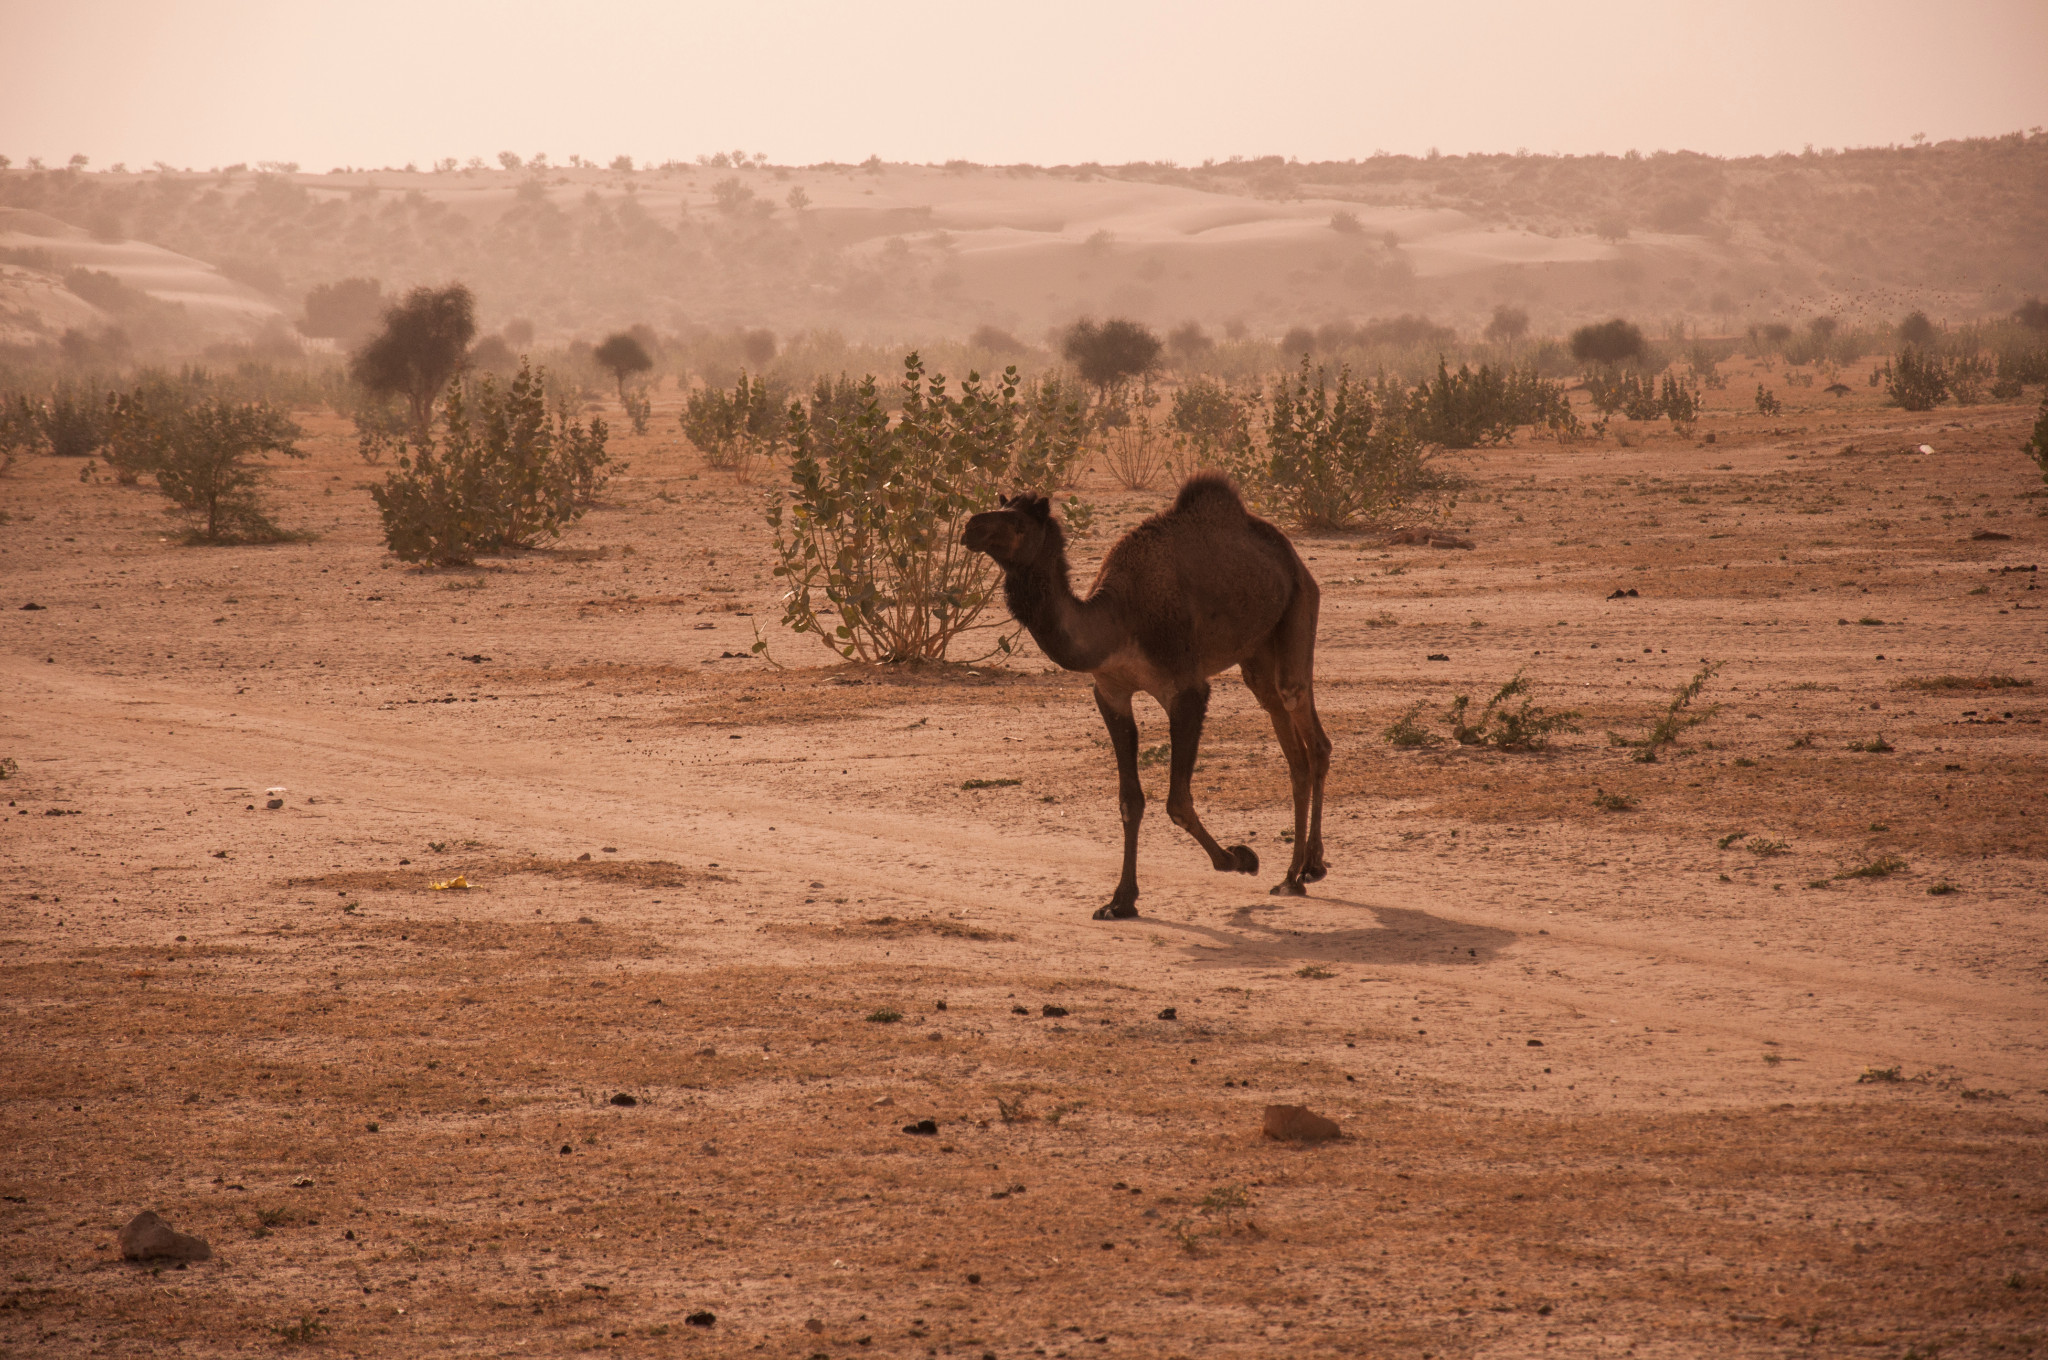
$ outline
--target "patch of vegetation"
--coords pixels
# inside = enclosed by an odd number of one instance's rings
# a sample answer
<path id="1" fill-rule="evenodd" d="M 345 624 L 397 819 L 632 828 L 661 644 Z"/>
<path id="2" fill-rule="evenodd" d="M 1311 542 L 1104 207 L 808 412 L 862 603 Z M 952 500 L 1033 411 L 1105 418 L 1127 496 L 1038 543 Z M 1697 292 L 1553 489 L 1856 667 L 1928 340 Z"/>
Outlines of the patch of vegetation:
<path id="1" fill-rule="evenodd" d="M 2030 678 L 2016 678 L 2008 674 L 1999 673 L 1985 676 L 1944 675 L 1929 677 L 1914 677 L 1899 681 L 1891 687 L 1895 690 L 1926 691 L 1988 691 L 2032 687 L 2035 682 Z"/>
<path id="2" fill-rule="evenodd" d="M 1453 739 L 1463 745 L 1486 745 L 1502 751 L 1537 751 L 1546 748 L 1552 735 L 1581 731 L 1574 723 L 1581 715 L 1576 709 L 1550 714 L 1529 699 L 1531 684 L 1520 670 L 1488 699 L 1476 722 L 1467 723 L 1468 696 L 1456 695 L 1442 719 L 1451 726 Z M 1509 701 L 1519 698 L 1521 703 L 1510 707 Z"/>
<path id="3" fill-rule="evenodd" d="M 258 495 L 269 468 L 253 459 L 272 453 L 298 459 L 307 455 L 293 442 L 302 432 L 283 412 L 263 403 L 238 403 L 216 396 L 182 407 L 129 398 L 115 401 L 115 442 L 128 449 L 148 448 L 147 468 L 155 474 L 158 489 L 174 503 L 174 511 L 193 520 L 190 541 L 209 544 L 277 542 L 293 537 L 267 518 Z"/>
<path id="4" fill-rule="evenodd" d="M 1721 709 L 1718 703 L 1696 710 L 1693 705 L 1723 663 L 1709 661 L 1687 682 L 1674 691 L 1663 712 L 1653 719 L 1643 737 L 1630 739 L 1612 731 L 1608 733 L 1610 745 L 1636 749 L 1635 761 L 1645 763 L 1656 763 L 1660 751 L 1677 745 L 1681 734 L 1711 720 Z"/>
<path id="5" fill-rule="evenodd" d="M 1939 356 L 1918 346 L 1908 344 L 1880 370 L 1888 398 L 1891 403 L 1909 411 L 1931 410 L 1951 395 L 1951 375 L 1947 366 Z"/>
<path id="6" fill-rule="evenodd" d="M 310 1315 L 302 1315 L 294 1322 L 273 1326 L 272 1330 L 283 1345 L 300 1345 L 311 1344 L 329 1333 L 328 1326 Z"/>
<path id="7" fill-rule="evenodd" d="M 1378 387 L 1353 380 L 1348 369 L 1340 368 L 1333 387 L 1325 370 L 1304 358 L 1295 377 L 1274 384 L 1267 403 L 1264 457 L 1252 453 L 1228 469 L 1261 508 L 1307 526 L 1333 528 L 1388 514 L 1420 498 L 1449 493 L 1450 482 L 1432 468 L 1423 443 L 1406 421 L 1406 398 L 1398 384 L 1383 379 Z"/>
<path id="8" fill-rule="evenodd" d="M 742 368 L 731 393 L 718 386 L 690 391 L 678 420 L 681 431 L 704 456 L 709 468 L 733 472 L 745 482 L 754 464 L 771 453 L 784 432 L 784 418 L 779 392 L 772 392 L 764 377 L 752 377 Z M 822 380 L 829 401 L 833 388 Z"/>
<path id="9" fill-rule="evenodd" d="M 1440 744 L 1443 739 L 1422 726 L 1417 720 L 1426 704 L 1427 700 L 1417 700 L 1383 730 L 1383 736 L 1391 745 L 1401 749 L 1418 749 Z"/>
<path id="10" fill-rule="evenodd" d="M 1898 1066 L 1884 1068 L 1867 1068 L 1857 1079 L 1857 1084 L 1890 1084 L 1905 1081 Z"/>
<path id="11" fill-rule="evenodd" d="M 1306 979 L 1315 980 L 1325 980 L 1333 977 L 1334 973 L 1327 969 L 1316 965 L 1307 965 L 1296 970 L 1295 976 Z"/>
<path id="12" fill-rule="evenodd" d="M 1475 372 L 1464 364 L 1453 374 L 1440 356 L 1435 377 L 1424 381 L 1408 396 L 1408 420 L 1417 437 L 1450 448 L 1468 448 L 1510 442 L 1516 427 L 1523 425 L 1576 430 L 1576 423 L 1563 384 L 1545 381 L 1531 368 L 1495 369 L 1483 362 Z"/>
<path id="13" fill-rule="evenodd" d="M 787 586 L 783 623 L 795 632 L 813 634 L 842 657 L 871 662 L 911 663 L 944 659 L 955 641 L 980 628 L 999 629 L 994 650 L 1008 652 L 1014 624 L 980 622 L 998 587 L 993 560 L 959 544 L 966 519 L 999 503 L 1001 490 L 1018 479 L 1030 486 L 1064 457 L 1078 432 L 1057 410 L 1049 417 L 1026 393 L 1014 366 L 990 389 L 972 375 L 953 394 L 942 377 L 927 378 L 919 355 L 905 358 L 900 415 L 893 423 L 871 376 L 852 389 L 840 412 L 792 403 L 788 413 L 789 484 L 765 508 L 778 562 L 773 571 Z M 1068 521 L 1085 518 L 1070 504 Z"/>
<path id="14" fill-rule="evenodd" d="M 1762 838 L 1756 838 L 1748 841 L 1744 848 L 1760 858 L 1772 857 L 1786 853 L 1789 849 L 1789 843 L 1783 840 Z"/>
<path id="15" fill-rule="evenodd" d="M 1833 876 L 1838 881 L 1865 878 L 1883 878 L 1908 869 L 1908 863 L 1895 855 L 1883 855 L 1857 868 L 1844 871 Z"/>
<path id="16" fill-rule="evenodd" d="M 1868 753 L 1890 753 L 1896 749 L 1880 734 L 1866 740 L 1848 742 L 1846 749 L 1853 752 Z"/>
<path id="17" fill-rule="evenodd" d="M 1746 838 L 1749 833 L 1745 831 L 1730 832 L 1717 840 L 1717 848 L 1725 850 L 1737 842 Z"/>
<path id="18" fill-rule="evenodd" d="M 1958 893 L 1960 889 L 1945 879 L 1927 887 L 1926 894 L 1932 896 L 1943 896 Z"/>
<path id="19" fill-rule="evenodd" d="M 1017 786 L 1021 784 L 1021 779 L 1015 778 L 998 778 L 994 779 L 970 779 L 961 783 L 960 788 L 964 790 L 971 790 Z"/>
<path id="20" fill-rule="evenodd" d="M 899 1022 L 902 1018 L 902 1013 L 894 1008 L 883 1007 L 869 1013 L 865 1018 L 866 1022 L 878 1024 L 891 1024 Z"/>
<path id="21" fill-rule="evenodd" d="M 460 283 L 440 289 L 416 287 L 384 314 L 383 329 L 359 350 L 350 363 L 350 379 L 371 393 L 402 397 L 409 407 L 413 442 L 423 447 L 431 441 L 435 403 L 451 390 L 451 383 L 462 370 L 475 329 L 473 293 Z"/>
<path id="22" fill-rule="evenodd" d="M 1621 812 L 1632 811 L 1639 805 L 1638 796 L 1606 791 L 1597 787 L 1592 802 L 1595 807 L 1606 811 Z"/>
<path id="23" fill-rule="evenodd" d="M 586 427 L 559 410 L 550 418 L 544 395 L 545 373 L 523 366 L 502 393 L 492 377 L 450 384 L 440 440 L 427 439 L 412 447 L 382 484 L 371 488 L 389 548 L 400 560 L 448 565 L 471 563 L 478 555 L 535 546 L 580 517 L 617 468 L 606 451 L 607 427 L 594 415 Z"/>

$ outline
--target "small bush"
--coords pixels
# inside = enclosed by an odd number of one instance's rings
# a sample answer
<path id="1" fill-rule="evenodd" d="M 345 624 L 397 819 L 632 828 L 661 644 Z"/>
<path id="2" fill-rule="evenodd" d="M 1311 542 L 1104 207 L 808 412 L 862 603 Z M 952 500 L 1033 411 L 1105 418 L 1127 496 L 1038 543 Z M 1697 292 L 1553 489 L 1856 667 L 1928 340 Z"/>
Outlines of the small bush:
<path id="1" fill-rule="evenodd" d="M 1385 515 L 1421 495 L 1445 489 L 1446 483 L 1430 468 L 1426 452 L 1404 420 L 1405 399 L 1396 387 L 1384 383 L 1377 394 L 1340 367 L 1333 389 L 1324 370 L 1304 359 L 1294 380 L 1275 383 L 1268 400 L 1264 456 L 1253 451 L 1245 464 L 1230 469 L 1261 505 L 1311 527 L 1343 527 L 1361 518 Z"/>
<path id="2" fill-rule="evenodd" d="M 890 1024 L 898 1022 L 903 1018 L 901 1012 L 893 1008 L 883 1007 L 868 1014 L 865 1018 L 867 1022 L 878 1024 Z"/>
<path id="3" fill-rule="evenodd" d="M 1607 811 L 1622 812 L 1635 810 L 1639 803 L 1639 797 L 1632 795 L 1605 791 L 1596 787 L 1593 803 L 1595 807 Z"/>
<path id="4" fill-rule="evenodd" d="M 402 560 L 448 565 L 472 562 L 477 555 L 533 546 L 579 518 L 614 470 L 605 447 L 608 432 L 602 420 L 593 417 L 586 428 L 559 411 L 551 418 L 544 399 L 545 373 L 524 365 L 501 394 L 493 378 L 450 385 L 440 442 L 414 446 L 382 484 L 372 488 L 389 547 Z"/>
<path id="5" fill-rule="evenodd" d="M 1781 404 L 1775 393 L 1767 389 L 1759 382 L 1754 399 L 1755 408 L 1760 415 L 1775 417 L 1781 413 Z"/>
<path id="6" fill-rule="evenodd" d="M 1889 743 L 1880 734 L 1867 740 L 1849 742 L 1846 747 L 1849 751 L 1863 753 L 1889 753 L 1894 751 L 1895 747 Z"/>
<path id="7" fill-rule="evenodd" d="M 1833 877 L 1838 881 L 1865 878 L 1882 878 L 1905 870 L 1909 867 L 1903 859 L 1893 855 L 1885 855 L 1856 868 L 1838 873 Z"/>
<path id="8" fill-rule="evenodd" d="M 1881 370 L 1887 395 L 1893 404 L 1910 411 L 1932 410 L 1950 395 L 1949 376 L 1945 365 L 1939 357 L 1918 348 L 1908 347 L 1896 354 Z"/>
<path id="9" fill-rule="evenodd" d="M 58 457 L 89 457 L 103 449 L 112 430 L 109 399 L 94 385 L 62 381 L 55 385 L 48 397 L 39 401 L 24 400 L 37 443 L 45 452 Z"/>
<path id="10" fill-rule="evenodd" d="M 252 459 L 271 452 L 298 459 L 307 456 L 292 443 L 302 432 L 284 413 L 264 403 L 239 404 L 216 396 L 186 406 L 153 404 L 134 397 L 116 404 L 117 443 L 131 452 L 123 456 L 155 473 L 158 489 L 175 504 L 173 512 L 193 519 L 192 541 L 205 543 L 272 542 L 291 537 L 265 516 L 257 493 L 269 469 Z"/>
<path id="11" fill-rule="evenodd" d="M 732 393 L 716 387 L 690 392 L 678 421 L 683 433 L 703 454 L 711 469 L 736 472 L 744 481 L 754 462 L 770 453 L 783 433 L 783 418 L 777 395 L 772 394 L 766 381 L 757 375 L 751 379 L 743 368 Z"/>
<path id="12" fill-rule="evenodd" d="M 1708 683 L 1721 667 L 1721 662 L 1706 663 L 1687 683 L 1673 692 L 1665 710 L 1654 719 L 1642 738 L 1630 739 L 1610 731 L 1609 740 L 1611 746 L 1635 748 L 1638 753 L 1633 759 L 1642 763 L 1656 763 L 1660 750 L 1675 746 L 1683 733 L 1711 720 L 1721 710 L 1718 704 L 1695 710 L 1693 705 Z"/>
<path id="13" fill-rule="evenodd" d="M 1547 426 L 1554 430 L 1573 421 L 1563 384 L 1544 381 L 1532 368 L 1496 370 L 1483 363 L 1475 373 L 1463 364 L 1454 375 L 1440 356 L 1436 377 L 1424 381 L 1409 397 L 1408 418 L 1419 438 L 1455 449 L 1510 442 L 1516 426 Z"/>
<path id="14" fill-rule="evenodd" d="M 1549 715 L 1529 699 L 1530 683 L 1520 670 L 1488 699 L 1476 723 L 1466 723 L 1470 697 L 1463 695 L 1455 696 L 1443 719 L 1452 727 L 1452 738 L 1462 745 L 1486 745 L 1502 751 L 1536 751 L 1546 748 L 1551 737 L 1560 733 L 1575 733 L 1580 730 L 1574 723 L 1581 715 L 1572 709 Z M 1508 706 L 1510 700 L 1520 698 L 1520 705 Z"/>
<path id="15" fill-rule="evenodd" d="M 1249 462 L 1255 442 L 1253 423 L 1259 412 L 1259 395 L 1236 392 L 1223 382 L 1197 377 L 1182 385 L 1174 394 L 1167 421 L 1174 443 L 1176 471 L 1183 478 L 1201 470 L 1240 466 Z"/>
<path id="16" fill-rule="evenodd" d="M 1139 322 L 1114 318 L 1099 324 L 1087 318 L 1074 324 L 1062 340 L 1062 356 L 1073 363 L 1082 380 L 1096 387 L 1103 401 L 1108 399 L 1112 389 L 1152 371 L 1164 347 L 1158 336 Z"/>
<path id="17" fill-rule="evenodd" d="M 953 396 L 942 377 L 927 378 L 918 354 L 905 358 L 901 419 L 892 425 L 871 375 L 854 390 L 854 410 L 817 425 L 801 403 L 792 403 L 788 417 L 789 486 L 771 498 L 765 511 L 778 560 L 773 572 L 787 586 L 783 623 L 798 633 L 811 633 L 845 658 L 885 663 L 942 660 L 955 640 L 978 627 L 1004 628 L 996 647 L 1008 650 L 1008 625 L 979 622 L 997 587 L 994 563 L 959 543 L 967 518 L 998 503 L 1000 490 L 1021 465 L 1043 471 L 1050 457 L 1031 443 L 1034 427 L 1014 367 L 991 392 L 972 374 Z"/>
<path id="18" fill-rule="evenodd" d="M 1389 744 L 1401 749 L 1415 749 L 1438 745 L 1442 739 L 1429 731 L 1417 721 L 1427 701 L 1417 700 L 1389 725 L 1382 734 Z"/>
<path id="19" fill-rule="evenodd" d="M 1613 365 L 1641 362 L 1647 353 L 1647 345 L 1641 330 L 1630 322 L 1618 318 L 1606 322 L 1580 327 L 1572 332 L 1569 341 L 1572 357 L 1582 364 Z"/>
<path id="20" fill-rule="evenodd" d="M 2048 393 L 2045 393 L 2030 438 L 2022 448 L 2041 468 L 2044 482 L 2048 482 Z"/>

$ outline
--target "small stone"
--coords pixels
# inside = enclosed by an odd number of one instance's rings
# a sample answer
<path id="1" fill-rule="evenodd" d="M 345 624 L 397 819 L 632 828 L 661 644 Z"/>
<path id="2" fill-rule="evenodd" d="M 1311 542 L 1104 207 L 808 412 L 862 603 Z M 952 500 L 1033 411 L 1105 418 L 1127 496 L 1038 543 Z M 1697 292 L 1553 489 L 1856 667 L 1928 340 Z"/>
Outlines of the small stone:
<path id="1" fill-rule="evenodd" d="M 1263 1131 L 1267 1137 L 1283 1141 L 1319 1142 L 1341 1137 L 1340 1128 L 1335 1122 L 1297 1105 L 1269 1105 L 1264 1108 Z"/>
<path id="2" fill-rule="evenodd" d="M 622 1092 L 612 1096 L 610 1100 L 611 1105 L 619 1107 L 635 1107 L 639 1102 L 634 1096 Z"/>
<path id="3" fill-rule="evenodd" d="M 815 1317 L 807 1320 L 804 1325 L 804 1329 L 811 1334 L 820 1334 L 824 1329 L 823 1321 Z"/>
<path id="4" fill-rule="evenodd" d="M 1177 1010 L 1173 1007 L 1167 1007 L 1158 1012 L 1157 1018 L 1165 1021 L 1177 1020 Z"/>
<path id="5" fill-rule="evenodd" d="M 312 1177 L 303 1175 L 292 1180 L 291 1185 L 294 1188 L 311 1188 L 316 1184 Z"/>
<path id="6" fill-rule="evenodd" d="M 1046 1018 L 1065 1018 L 1069 1013 L 1066 1008 L 1050 1004 L 1046 1004 L 1041 1007 L 1041 1017 Z"/>
<path id="7" fill-rule="evenodd" d="M 715 1314 L 707 1310 L 700 1310 L 688 1314 L 685 1319 L 686 1324 L 693 1327 L 710 1328 L 714 1326 L 717 1320 Z"/>
<path id="8" fill-rule="evenodd" d="M 966 1282 L 971 1285 L 978 1285 L 981 1281 L 981 1277 L 979 1273 L 969 1273 L 966 1277 Z"/>
<path id="9" fill-rule="evenodd" d="M 1542 1040 L 1533 1038 L 1526 1041 L 1526 1046 L 1533 1047 L 1541 1047 L 1545 1046 Z"/>
<path id="10" fill-rule="evenodd" d="M 881 1108 L 894 1106 L 896 1102 L 892 1096 L 884 1095 L 871 1102 L 871 1108 Z"/>
<path id="11" fill-rule="evenodd" d="M 589 852 L 582 852 L 577 858 L 578 862 L 587 862 L 593 858 Z"/>
<path id="12" fill-rule="evenodd" d="M 923 1119 L 902 1127 L 902 1132 L 914 1136 L 933 1136 L 937 1134 L 939 1128 L 933 1119 Z"/>
<path id="13" fill-rule="evenodd" d="M 281 798 L 272 798 L 266 801 L 265 806 L 267 810 L 276 810 L 281 809 L 284 805 L 284 800 Z"/>
<path id="14" fill-rule="evenodd" d="M 136 1261 L 153 1260 L 204 1261 L 213 1255 L 207 1243 L 198 1237 L 177 1232 L 154 1211 L 141 1211 L 120 1230 L 118 1241 L 124 1259 Z"/>

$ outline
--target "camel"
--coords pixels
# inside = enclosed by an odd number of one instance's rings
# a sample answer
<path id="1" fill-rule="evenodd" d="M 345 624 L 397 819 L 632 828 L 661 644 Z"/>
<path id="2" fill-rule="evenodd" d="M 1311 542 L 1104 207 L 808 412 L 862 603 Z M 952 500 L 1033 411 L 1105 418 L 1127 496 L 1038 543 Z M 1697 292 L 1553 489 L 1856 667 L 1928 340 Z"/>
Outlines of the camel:
<path id="1" fill-rule="evenodd" d="M 1098 921 L 1137 916 L 1137 842 L 1146 800 L 1138 778 L 1139 733 L 1132 711 L 1132 696 L 1142 689 L 1167 711 L 1170 727 L 1169 817 L 1201 844 L 1217 871 L 1257 873 L 1260 857 L 1246 845 L 1221 846 L 1197 817 L 1190 785 L 1211 690 L 1209 679 L 1233 666 L 1269 716 L 1290 768 L 1294 812 L 1293 859 L 1273 895 L 1299 896 L 1328 873 L 1321 838 L 1322 802 L 1331 749 L 1313 700 L 1313 661 L 1319 601 L 1319 588 L 1284 533 L 1247 510 L 1229 479 L 1204 473 L 1188 479 L 1171 508 L 1133 528 L 1109 551 L 1085 600 L 1071 590 L 1064 534 L 1044 496 L 1023 493 L 969 520 L 961 542 L 987 554 L 1003 569 L 1005 598 L 1012 614 L 1056 665 L 1090 675 L 1118 766 L 1124 847 L 1121 876 L 1109 902 L 1093 914 Z"/>

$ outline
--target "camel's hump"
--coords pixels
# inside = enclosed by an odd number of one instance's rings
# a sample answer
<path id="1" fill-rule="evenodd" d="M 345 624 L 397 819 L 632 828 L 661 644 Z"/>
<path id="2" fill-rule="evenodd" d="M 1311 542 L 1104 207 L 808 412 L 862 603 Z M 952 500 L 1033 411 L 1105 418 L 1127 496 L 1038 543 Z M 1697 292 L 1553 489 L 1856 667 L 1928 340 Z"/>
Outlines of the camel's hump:
<path id="1" fill-rule="evenodd" d="M 1202 473 L 1188 478 L 1179 492 L 1173 508 L 1175 513 L 1227 510 L 1241 514 L 1245 513 L 1242 498 L 1230 479 L 1218 473 Z"/>

